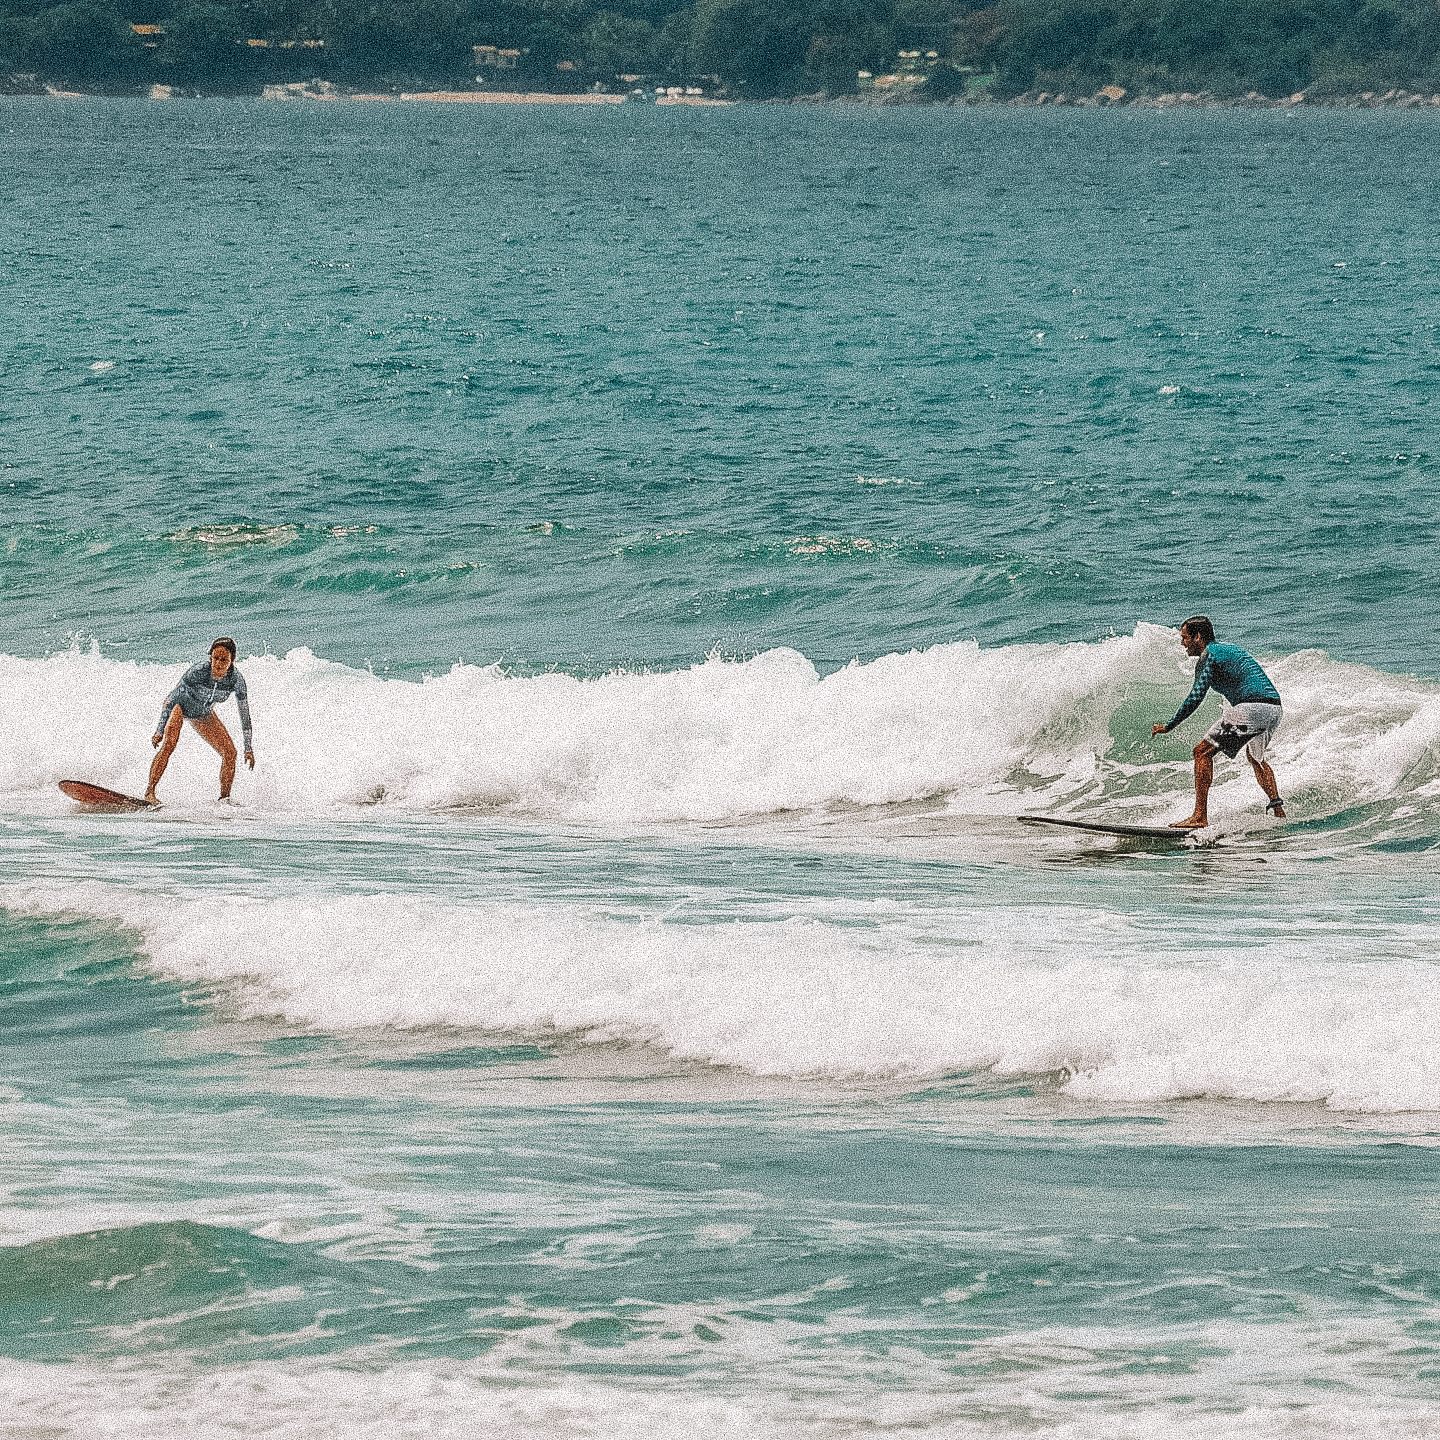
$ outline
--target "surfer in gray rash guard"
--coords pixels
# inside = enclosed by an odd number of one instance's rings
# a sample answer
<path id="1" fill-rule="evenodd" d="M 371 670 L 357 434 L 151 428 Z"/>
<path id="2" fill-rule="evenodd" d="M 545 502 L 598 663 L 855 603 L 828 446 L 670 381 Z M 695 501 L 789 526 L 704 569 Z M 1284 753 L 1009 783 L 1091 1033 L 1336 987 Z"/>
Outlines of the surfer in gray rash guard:
<path id="1" fill-rule="evenodd" d="M 220 755 L 220 799 L 229 799 L 236 769 L 237 749 L 224 723 L 214 713 L 215 706 L 234 694 L 240 714 L 246 765 L 253 770 L 255 763 L 246 683 L 235 664 L 236 646 L 232 638 L 220 637 L 211 646 L 209 658 L 190 667 L 164 701 L 152 744 L 158 751 L 152 763 L 145 799 L 157 804 L 156 788 L 179 741 L 183 722 L 187 718 L 197 731 Z"/>

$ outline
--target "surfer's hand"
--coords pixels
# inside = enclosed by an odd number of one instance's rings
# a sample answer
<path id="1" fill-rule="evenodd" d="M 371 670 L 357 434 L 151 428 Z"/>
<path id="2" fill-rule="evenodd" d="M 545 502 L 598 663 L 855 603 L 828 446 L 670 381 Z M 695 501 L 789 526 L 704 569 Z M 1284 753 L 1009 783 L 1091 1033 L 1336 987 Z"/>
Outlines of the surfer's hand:
<path id="1" fill-rule="evenodd" d="M 253 770 L 255 766 L 255 756 L 253 751 L 247 750 L 244 755 L 245 762 L 248 768 Z"/>
<path id="2" fill-rule="evenodd" d="M 163 738 L 161 734 L 158 732 L 152 735 L 152 748 L 158 748 Z"/>
<path id="3" fill-rule="evenodd" d="M 1157 723 L 1152 728 L 1152 738 L 1166 732 L 1166 725 Z"/>

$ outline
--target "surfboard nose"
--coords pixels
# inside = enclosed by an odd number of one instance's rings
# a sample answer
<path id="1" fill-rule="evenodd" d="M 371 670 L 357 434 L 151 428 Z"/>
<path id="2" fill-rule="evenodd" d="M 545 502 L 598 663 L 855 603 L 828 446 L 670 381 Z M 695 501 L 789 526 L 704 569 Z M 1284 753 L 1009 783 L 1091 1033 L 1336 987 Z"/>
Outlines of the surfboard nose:
<path id="1" fill-rule="evenodd" d="M 131 796 L 87 781 L 75 780 L 63 780 L 58 782 L 58 789 L 84 807 L 114 810 L 135 811 L 158 808 L 158 803 Z"/>

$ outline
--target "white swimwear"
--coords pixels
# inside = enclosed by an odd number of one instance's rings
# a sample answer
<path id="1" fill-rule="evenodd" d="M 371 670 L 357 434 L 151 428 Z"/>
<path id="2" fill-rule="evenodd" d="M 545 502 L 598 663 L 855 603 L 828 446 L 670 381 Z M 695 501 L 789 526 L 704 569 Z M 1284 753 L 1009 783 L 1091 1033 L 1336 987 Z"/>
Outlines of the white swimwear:
<path id="1" fill-rule="evenodd" d="M 1245 701 L 1233 706 L 1223 706 L 1219 719 L 1206 733 L 1205 738 L 1231 758 L 1236 758 L 1243 749 L 1255 765 L 1264 763 L 1268 743 L 1281 723 L 1282 709 L 1281 704 L 1256 701 Z"/>

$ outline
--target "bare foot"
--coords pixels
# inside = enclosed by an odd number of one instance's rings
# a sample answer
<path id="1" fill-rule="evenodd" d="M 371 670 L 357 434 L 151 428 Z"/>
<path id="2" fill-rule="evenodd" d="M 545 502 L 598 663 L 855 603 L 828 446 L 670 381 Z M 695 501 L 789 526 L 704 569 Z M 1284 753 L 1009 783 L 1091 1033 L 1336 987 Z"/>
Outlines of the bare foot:
<path id="1" fill-rule="evenodd" d="M 1278 819 L 1283 819 L 1287 817 L 1282 806 L 1276 806 L 1272 808 L 1267 806 L 1267 809 L 1271 809 L 1271 813 Z"/>
<path id="2" fill-rule="evenodd" d="M 1208 820 L 1203 817 L 1199 818 L 1192 816 L 1184 820 L 1176 822 L 1172 822 L 1169 828 L 1191 828 L 1196 829 L 1208 827 Z"/>
<path id="3" fill-rule="evenodd" d="M 160 804 L 158 797 L 153 789 L 148 789 L 142 798 L 149 804 L 156 805 Z"/>

